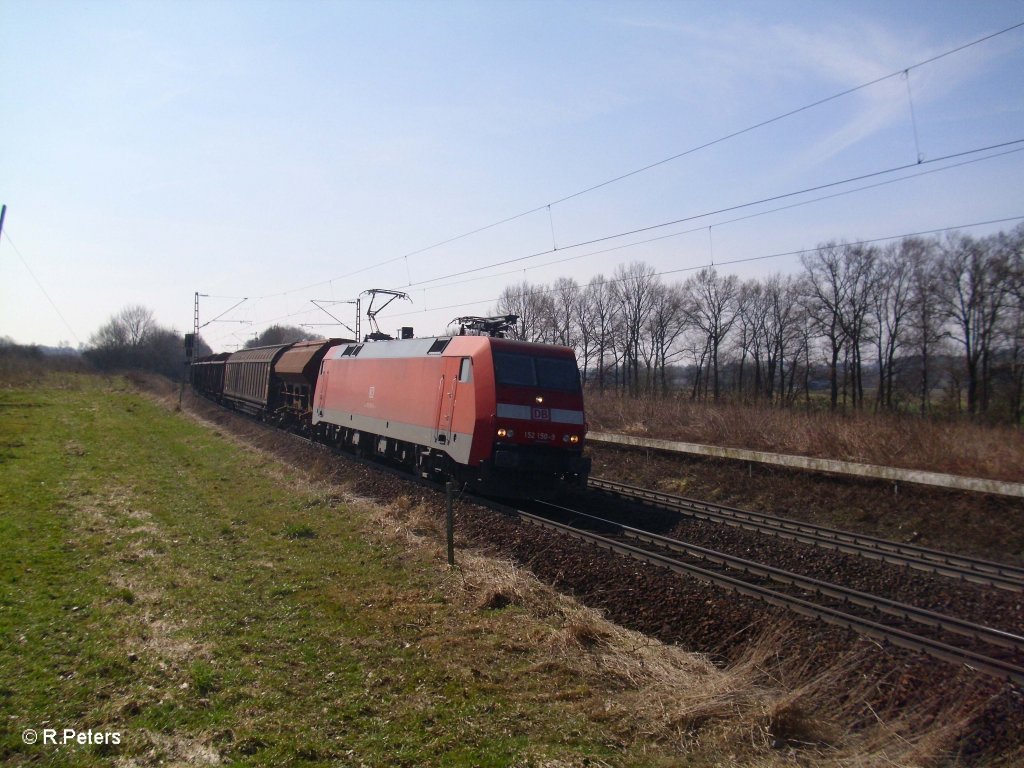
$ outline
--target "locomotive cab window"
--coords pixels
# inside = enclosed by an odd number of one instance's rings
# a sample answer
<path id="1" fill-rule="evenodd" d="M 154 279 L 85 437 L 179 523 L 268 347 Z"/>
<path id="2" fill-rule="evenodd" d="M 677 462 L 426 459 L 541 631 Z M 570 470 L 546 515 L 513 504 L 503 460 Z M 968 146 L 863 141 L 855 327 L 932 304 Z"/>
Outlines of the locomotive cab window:
<path id="1" fill-rule="evenodd" d="M 472 363 L 471 358 L 462 358 L 461 363 L 459 377 L 459 383 L 467 383 L 472 381 Z"/>
<path id="2" fill-rule="evenodd" d="M 534 359 L 538 385 L 542 388 L 569 391 L 575 391 L 579 389 L 579 374 L 575 361 L 562 358 L 552 358 L 538 357 Z"/>
<path id="3" fill-rule="evenodd" d="M 497 384 L 512 386 L 536 386 L 536 376 L 532 360 L 529 356 L 503 353 L 494 353 L 494 361 Z"/>
<path id="4" fill-rule="evenodd" d="M 574 361 L 566 358 L 540 357 L 508 353 L 494 353 L 496 380 L 499 385 L 550 389 L 574 392 L 579 390 L 579 373 Z"/>

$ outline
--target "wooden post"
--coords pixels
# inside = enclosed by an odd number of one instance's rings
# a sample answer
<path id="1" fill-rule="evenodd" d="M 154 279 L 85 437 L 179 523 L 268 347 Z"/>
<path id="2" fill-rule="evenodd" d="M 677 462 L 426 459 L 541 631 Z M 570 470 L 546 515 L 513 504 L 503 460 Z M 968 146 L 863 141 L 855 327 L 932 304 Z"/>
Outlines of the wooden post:
<path id="1" fill-rule="evenodd" d="M 454 567 L 455 563 L 454 554 L 453 510 L 453 502 L 454 484 L 451 480 L 446 483 L 446 525 L 447 547 L 447 560 L 449 567 Z"/>

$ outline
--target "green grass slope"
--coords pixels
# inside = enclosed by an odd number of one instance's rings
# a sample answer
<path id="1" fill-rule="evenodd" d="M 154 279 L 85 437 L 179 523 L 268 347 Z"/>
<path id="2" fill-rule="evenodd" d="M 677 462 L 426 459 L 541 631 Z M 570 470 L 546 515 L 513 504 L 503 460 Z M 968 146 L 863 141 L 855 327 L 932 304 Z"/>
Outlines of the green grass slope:
<path id="1" fill-rule="evenodd" d="M 476 612 L 470 622 L 445 597 L 442 572 L 435 563 L 367 534 L 367 512 L 338 501 L 267 457 L 240 447 L 136 393 L 125 383 L 81 376 L 56 380 L 41 390 L 0 389 L 0 709 L 4 716 L 0 760 L 6 764 L 109 765 L 157 764 L 466 765 L 544 764 L 548 759 L 631 759 L 605 745 L 600 727 L 551 693 L 552 680 L 529 672 L 534 661 L 527 646 L 509 652 L 504 612 Z M 118 744 L 44 744 L 46 728 L 97 734 L 118 734 Z M 37 744 L 23 743 L 25 728 L 37 731 Z"/>

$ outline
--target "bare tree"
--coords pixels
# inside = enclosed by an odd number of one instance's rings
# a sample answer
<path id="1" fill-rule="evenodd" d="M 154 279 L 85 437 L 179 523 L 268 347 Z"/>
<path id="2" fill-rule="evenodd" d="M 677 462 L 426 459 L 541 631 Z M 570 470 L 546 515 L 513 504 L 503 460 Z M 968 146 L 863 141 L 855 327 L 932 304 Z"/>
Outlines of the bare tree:
<path id="1" fill-rule="evenodd" d="M 615 292 L 604 276 L 600 274 L 591 279 L 585 291 L 585 299 L 592 322 L 592 329 L 594 341 L 596 363 L 598 371 L 598 386 L 602 392 L 605 388 L 609 353 L 614 366 L 616 358 L 614 352 L 614 332 L 617 321 L 617 304 Z"/>
<path id="2" fill-rule="evenodd" d="M 937 242 L 931 239 L 907 238 L 900 245 L 900 256 L 907 261 L 910 270 L 908 331 L 915 347 L 920 373 L 918 388 L 919 408 L 922 415 L 930 411 L 930 394 L 932 386 L 932 358 L 934 350 L 946 335 L 943 318 L 943 294 L 945 287 L 941 278 L 937 254 Z"/>
<path id="3" fill-rule="evenodd" d="M 872 246 L 848 245 L 842 249 L 844 280 L 847 287 L 845 301 L 840 306 L 840 322 L 847 338 L 850 363 L 847 370 L 850 379 L 853 405 L 856 410 L 862 408 L 864 400 L 863 368 L 862 351 L 870 330 L 870 312 L 875 301 L 874 297 L 879 283 L 877 266 L 878 250 Z"/>
<path id="4" fill-rule="evenodd" d="M 578 291 L 573 307 L 573 322 L 577 330 L 577 357 L 581 370 L 581 376 L 584 384 L 588 383 L 591 367 L 597 354 L 598 331 L 595 324 L 595 314 L 594 297 L 588 286 Z"/>
<path id="5" fill-rule="evenodd" d="M 580 286 L 574 279 L 562 277 L 558 279 L 550 291 L 550 301 L 546 303 L 546 309 L 550 312 L 549 321 L 553 341 L 564 346 L 576 348 L 579 335 L 579 327 L 577 321 L 579 296 L 581 292 Z"/>
<path id="6" fill-rule="evenodd" d="M 1009 340 L 1009 368 L 1011 383 L 1009 410 L 1010 417 L 1013 423 L 1019 425 L 1024 417 L 1024 224 L 1021 224 L 1009 235 L 1007 245 L 1010 281 L 1009 288 L 1007 325 Z"/>
<path id="7" fill-rule="evenodd" d="M 641 262 L 634 262 L 626 266 L 621 266 L 616 270 L 613 287 L 618 307 L 623 348 L 624 380 L 630 390 L 635 396 L 639 391 L 639 365 L 641 358 L 641 337 L 654 304 L 654 289 L 657 282 L 653 268 Z"/>
<path id="8" fill-rule="evenodd" d="M 1007 365 L 1010 382 L 1010 391 L 1008 401 L 1008 413 L 1011 422 L 1019 425 L 1024 415 L 1024 291 L 1017 289 L 1009 295 L 1005 324 L 1007 341 Z M 1021 273 L 1021 267 L 1017 265 L 1015 279 L 1016 284 L 1024 281 L 1024 277 Z"/>
<path id="9" fill-rule="evenodd" d="M 763 283 L 763 300 L 766 305 L 765 324 L 765 353 L 766 357 L 765 392 L 770 402 L 775 396 L 775 375 L 778 374 L 778 395 L 781 402 L 790 400 L 795 387 L 795 374 L 804 344 L 803 330 L 806 326 L 806 318 L 801 307 L 798 281 L 790 276 L 784 277 L 776 273 Z M 790 366 L 787 370 L 787 354 L 793 355 Z"/>
<path id="10" fill-rule="evenodd" d="M 124 309 L 118 314 L 118 318 L 125 328 L 129 345 L 135 347 L 142 345 L 149 334 L 156 329 L 156 321 L 152 311 L 140 305 L 132 305 Z"/>
<path id="11" fill-rule="evenodd" d="M 501 294 L 493 314 L 502 315 L 513 314 L 519 316 L 519 322 L 512 333 L 512 338 L 533 342 L 551 342 L 550 320 L 552 313 L 549 307 L 551 299 L 544 286 L 531 284 L 524 280 L 521 284 L 506 287 Z"/>
<path id="12" fill-rule="evenodd" d="M 771 306 L 765 285 L 756 280 L 750 280 L 741 284 L 738 295 L 737 306 L 737 343 L 740 353 L 737 377 L 737 391 L 743 397 L 746 362 L 749 356 L 754 368 L 751 389 L 755 399 L 759 398 L 766 388 L 765 377 L 765 369 L 768 343 L 767 328 Z"/>
<path id="13" fill-rule="evenodd" d="M 656 290 L 654 304 L 648 320 L 647 333 L 649 338 L 653 368 L 658 378 L 662 394 L 667 394 L 669 388 L 668 367 L 682 352 L 677 343 L 687 327 L 687 323 L 682 288 L 678 285 L 667 286 L 659 284 Z"/>
<path id="14" fill-rule="evenodd" d="M 989 405 L 990 380 L 989 376 L 994 337 L 1011 282 L 1009 253 L 993 239 L 979 240 L 957 233 L 946 238 L 941 247 L 941 273 L 949 288 L 946 298 L 946 311 L 952 327 L 952 336 L 963 346 L 965 371 L 967 382 L 967 409 L 970 414 L 986 413 Z"/>
<path id="15" fill-rule="evenodd" d="M 523 283 L 505 289 L 496 312 L 520 314 L 519 338 L 574 346 L 586 381 L 626 388 L 632 393 L 670 389 L 670 365 L 685 356 L 693 377 L 687 383 L 692 397 L 719 398 L 728 389 L 783 405 L 794 403 L 802 391 L 809 405 L 813 378 L 823 356 L 830 380 L 830 406 L 835 410 L 851 396 L 855 409 L 866 404 L 865 383 L 872 375 L 863 355 L 873 356 L 877 374 L 875 409 L 896 409 L 911 396 L 919 401 L 922 414 L 930 409 L 930 392 L 940 380 L 948 384 L 952 401 L 959 403 L 962 389 L 969 413 L 1021 421 L 1024 410 L 1024 224 L 1011 233 L 976 239 L 958 233 L 939 239 L 908 238 L 884 249 L 829 241 L 802 255 L 803 274 L 745 282 L 704 269 L 681 285 L 662 285 L 650 266 L 640 263 L 620 266 L 611 280 L 598 275 L 583 289 L 571 278 L 561 278 L 550 288 Z M 944 367 L 950 338 L 961 345 L 963 364 Z M 116 323 L 105 329 L 114 340 L 127 339 L 127 329 Z"/>
<path id="16" fill-rule="evenodd" d="M 802 290 L 805 308 L 810 319 L 815 333 L 828 344 L 827 359 L 830 375 L 830 409 L 837 410 L 839 389 L 838 383 L 839 359 L 847 339 L 842 320 L 842 313 L 849 291 L 842 253 L 842 245 L 832 242 L 820 246 L 814 251 L 800 256 L 805 270 Z"/>
<path id="17" fill-rule="evenodd" d="M 720 398 L 720 353 L 723 342 L 735 322 L 739 288 L 738 279 L 733 275 L 721 278 L 714 268 L 705 268 L 686 280 L 682 287 L 686 319 L 707 338 L 707 348 L 710 353 L 711 380 L 713 397 L 716 401 Z"/>
<path id="18" fill-rule="evenodd" d="M 894 244 L 885 249 L 878 263 L 878 277 L 877 286 L 873 293 L 872 309 L 874 330 L 873 339 L 875 345 L 878 371 L 878 383 L 876 395 L 876 410 L 883 407 L 893 409 L 894 385 L 897 354 L 904 343 L 906 334 L 906 320 L 910 310 L 910 301 L 912 261 L 903 254 L 907 240 L 899 244 Z"/>
<path id="19" fill-rule="evenodd" d="M 156 329 L 156 321 L 152 311 L 140 305 L 129 305 L 115 314 L 90 337 L 90 345 L 97 348 L 138 348 L 145 342 L 147 335 Z"/>
<path id="20" fill-rule="evenodd" d="M 802 306 L 796 317 L 795 331 L 796 337 L 790 369 L 789 384 L 786 390 L 786 397 L 790 402 L 794 402 L 799 391 L 796 386 L 796 380 L 797 374 L 800 370 L 800 362 L 803 361 L 803 379 L 801 388 L 804 394 L 806 407 L 810 408 L 810 389 L 811 355 L 814 321 Z"/>
<path id="21" fill-rule="evenodd" d="M 175 379 L 180 378 L 184 371 L 185 355 L 184 338 L 172 329 L 163 328 L 158 324 L 152 311 L 140 305 L 130 305 L 116 313 L 90 337 L 89 348 L 84 351 L 85 357 L 99 369 L 108 371 L 137 369 L 153 371 Z"/>

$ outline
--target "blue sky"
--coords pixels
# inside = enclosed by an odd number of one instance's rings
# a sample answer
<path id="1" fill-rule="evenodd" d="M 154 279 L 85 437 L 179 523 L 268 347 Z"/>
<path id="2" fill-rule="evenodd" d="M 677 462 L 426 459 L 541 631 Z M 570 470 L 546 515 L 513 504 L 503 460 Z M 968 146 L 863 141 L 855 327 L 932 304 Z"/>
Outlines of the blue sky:
<path id="1" fill-rule="evenodd" d="M 583 283 L 630 260 L 645 260 L 672 280 L 685 278 L 689 268 L 810 248 L 827 239 L 875 238 L 1024 215 L 1024 151 L 983 159 L 995 151 L 959 157 L 957 169 L 939 158 L 1024 138 L 1024 27 L 910 71 L 908 81 L 899 76 L 547 208 L 550 202 L 895 71 L 1024 21 L 1024 2 L 173 2 L 0 2 L 0 201 L 9 207 L 0 252 L 0 333 L 26 343 L 84 342 L 109 315 L 128 303 L 149 306 L 164 325 L 191 329 L 193 292 L 200 291 L 203 322 L 249 296 L 228 318 L 252 323 L 215 323 L 202 331 L 217 349 L 229 349 L 271 322 L 324 322 L 310 299 L 348 300 L 369 287 L 408 290 L 413 300 L 382 315 L 382 329 L 412 324 L 420 334 L 441 333 L 455 315 L 485 313 L 506 283 L 571 276 Z M 903 171 L 578 249 L 573 244 L 914 163 L 919 155 L 927 162 Z M 784 256 L 720 268 L 748 277 L 796 270 L 798 256 Z M 560 251 L 471 275 L 475 279 L 435 278 L 552 249 Z M 534 209 L 505 225 L 403 258 L 455 235 Z M 852 189 L 902 177 L 914 177 L 859 192 Z M 967 230 L 980 235 L 1011 223 Z"/>

